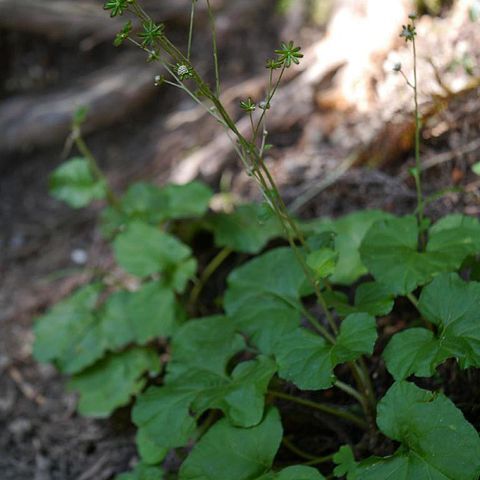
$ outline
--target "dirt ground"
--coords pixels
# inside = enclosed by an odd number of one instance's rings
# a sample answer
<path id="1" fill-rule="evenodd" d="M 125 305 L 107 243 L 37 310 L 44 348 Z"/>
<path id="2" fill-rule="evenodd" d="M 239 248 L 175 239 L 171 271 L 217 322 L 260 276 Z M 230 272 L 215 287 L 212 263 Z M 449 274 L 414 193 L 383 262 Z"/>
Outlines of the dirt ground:
<path id="1" fill-rule="evenodd" d="M 1 162 L 0 193 L 0 479 L 5 480 L 107 480 L 128 469 L 136 460 L 134 430 L 129 421 L 129 409 L 122 409 L 107 421 L 81 418 L 75 411 L 75 397 L 65 392 L 65 379 L 50 366 L 36 364 L 31 357 L 32 337 L 31 327 L 35 317 L 76 287 L 86 282 L 93 267 L 109 268 L 111 253 L 102 240 L 95 223 L 98 206 L 74 212 L 47 196 L 48 175 L 63 159 L 64 141 L 39 149 L 26 149 L 4 155 Z M 188 149 L 188 139 L 178 140 L 175 133 L 165 128 L 164 119 L 185 107 L 184 99 L 170 90 L 161 90 L 109 127 L 100 128 L 86 138 L 115 188 L 120 190 L 132 179 L 147 178 L 165 181 L 174 171 L 177 151 L 167 158 L 158 155 L 158 144 Z M 460 190 L 447 193 L 429 205 L 429 212 L 434 218 L 447 212 L 461 212 L 480 216 L 480 180 L 470 170 L 471 164 L 479 160 L 480 147 L 461 154 L 461 146 L 471 144 L 479 134 L 480 93 L 478 87 L 451 102 L 438 118 L 449 124 L 442 134 L 431 134 L 440 121 L 427 125 L 422 149 L 425 157 L 439 159 L 438 165 L 427 170 L 425 191 L 430 194 L 454 185 Z M 8 68 L 1 74 L 0 103 L 11 96 L 57 90 L 75 81 L 76 77 L 100 68 L 118 53 L 103 42 L 87 53 L 79 51 L 75 42 L 53 43 L 38 36 L 0 30 L 0 50 L 8 53 Z M 413 160 L 408 153 L 392 163 L 378 168 L 356 166 L 320 192 L 300 210 L 304 217 L 323 215 L 336 216 L 363 208 L 380 208 L 399 213 L 411 212 L 415 205 L 414 184 L 404 175 Z M 280 146 L 272 153 L 271 166 L 288 203 L 299 197 L 306 187 L 320 185 L 326 164 L 335 166 L 342 158 L 343 149 L 327 138 L 318 143 L 315 165 L 305 156 L 302 141 L 310 119 L 306 118 L 287 131 L 272 131 L 271 142 Z M 265 28 L 247 29 L 238 28 L 222 48 L 222 66 L 227 84 L 254 77 L 263 71 L 263 61 L 278 43 L 281 28 L 274 26 L 283 20 L 274 13 L 275 1 L 267 2 L 251 21 Z M 216 189 L 224 177 L 232 177 L 231 186 L 239 196 L 258 198 L 257 192 L 233 161 L 206 178 Z M 86 266 L 75 263 L 74 258 L 77 251 L 86 253 Z M 209 63 L 202 48 L 196 54 L 207 71 Z M 306 31 L 304 38 L 312 40 L 311 31 Z M 29 80 L 22 79 L 28 70 Z"/>

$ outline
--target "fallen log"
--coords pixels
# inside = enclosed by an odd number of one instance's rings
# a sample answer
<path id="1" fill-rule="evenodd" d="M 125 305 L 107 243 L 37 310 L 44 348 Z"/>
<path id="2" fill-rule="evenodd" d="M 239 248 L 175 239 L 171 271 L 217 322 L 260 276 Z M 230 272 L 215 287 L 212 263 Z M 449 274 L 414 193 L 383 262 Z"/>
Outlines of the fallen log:
<path id="1" fill-rule="evenodd" d="M 114 64 L 80 79 L 76 84 L 61 91 L 46 94 L 24 95 L 7 99 L 0 106 L 0 151 L 7 154 L 20 150 L 29 150 L 63 141 L 69 135 L 73 113 L 80 106 L 86 106 L 89 111 L 85 127 L 86 133 L 112 124 L 140 106 L 155 93 L 153 66 L 143 63 L 143 57 L 127 53 Z"/>
<path id="2" fill-rule="evenodd" d="M 81 1 L 53 0 L 49 1 L 27 0 L 0 0 L 0 28 L 8 30 L 38 34 L 43 35 L 53 40 L 68 38 L 76 39 L 98 34 L 106 37 L 110 37 L 121 28 L 122 23 L 121 19 L 110 19 L 107 13 L 103 11 L 99 3 Z"/>
<path id="3" fill-rule="evenodd" d="M 84 39 L 89 37 L 93 44 L 110 39 L 115 33 L 119 31 L 126 20 L 122 17 L 110 18 L 107 12 L 102 9 L 103 1 L 81 0 L 72 1 L 68 0 L 0 0 L 0 27 L 7 30 L 38 34 L 54 40 L 69 38 L 75 40 Z M 147 0 L 141 3 L 147 12 L 157 21 L 174 23 L 180 25 L 187 25 L 189 21 L 189 13 L 191 5 L 191 0 L 175 0 L 175 2 L 159 2 L 155 0 Z M 242 21 L 256 4 L 253 0 L 244 0 L 238 5 L 230 5 L 224 0 L 216 0 L 211 2 L 212 6 L 219 14 L 219 34 L 226 34 L 237 21 Z M 198 23 L 204 23 L 207 18 L 206 2 L 198 2 L 196 9 Z"/>

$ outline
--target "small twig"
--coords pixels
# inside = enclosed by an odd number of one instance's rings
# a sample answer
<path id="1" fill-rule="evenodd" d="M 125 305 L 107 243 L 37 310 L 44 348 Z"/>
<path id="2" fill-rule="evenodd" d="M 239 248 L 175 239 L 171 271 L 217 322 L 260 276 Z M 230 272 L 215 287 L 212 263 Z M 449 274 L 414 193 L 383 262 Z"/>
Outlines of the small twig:
<path id="1" fill-rule="evenodd" d="M 325 455 L 327 456 L 318 457 L 316 458 L 304 463 L 304 465 L 312 466 L 327 462 L 332 461 L 333 458 L 335 454 Z"/>
<path id="2" fill-rule="evenodd" d="M 19 370 L 14 367 L 10 367 L 8 370 L 9 375 L 14 382 L 25 397 L 31 401 L 35 402 L 37 405 L 42 406 L 46 402 L 46 398 L 39 393 L 28 383 L 24 380 L 23 376 Z"/>
<path id="3" fill-rule="evenodd" d="M 477 151 L 480 147 L 480 139 L 475 139 L 459 148 L 455 150 L 450 152 L 450 151 L 435 155 L 423 161 L 422 164 L 421 170 L 424 171 L 439 165 L 445 163 L 455 160 L 459 156 L 468 154 Z M 400 179 L 404 180 L 409 177 L 409 172 L 404 172 L 400 175 Z"/>
<path id="4" fill-rule="evenodd" d="M 301 449 L 292 443 L 286 435 L 282 440 L 283 445 L 292 452 L 299 457 L 309 461 L 317 460 L 319 458 L 313 455 L 312 455 L 307 452 L 305 452 Z"/>
<path id="5" fill-rule="evenodd" d="M 321 181 L 317 182 L 313 185 L 311 184 L 306 187 L 287 208 L 293 213 L 297 213 L 309 202 L 332 185 L 348 171 L 355 163 L 358 158 L 356 154 L 352 154 L 342 161 L 335 170 Z"/>

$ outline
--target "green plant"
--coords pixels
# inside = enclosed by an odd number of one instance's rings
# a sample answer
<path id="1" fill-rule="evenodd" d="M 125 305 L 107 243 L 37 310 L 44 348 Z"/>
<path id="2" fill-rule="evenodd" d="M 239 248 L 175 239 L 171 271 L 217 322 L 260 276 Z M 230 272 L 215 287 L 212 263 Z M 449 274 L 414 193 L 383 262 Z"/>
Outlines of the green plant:
<path id="1" fill-rule="evenodd" d="M 267 66 L 269 77 L 266 99 L 257 103 L 248 98 L 240 106 L 250 119 L 251 137 L 242 136 L 221 102 L 219 70 L 213 12 L 207 0 L 213 40 L 216 85 L 212 90 L 189 61 L 197 0 L 193 0 L 186 56 L 168 40 L 165 27 L 154 23 L 135 0 L 111 0 L 104 6 L 114 16 L 130 12 L 140 19 L 139 42 L 129 21 L 119 35 L 122 41 L 130 40 L 147 52 L 148 59 L 160 62 L 170 77 L 163 82 L 184 90 L 229 131 L 239 157 L 264 194 L 265 205 L 243 204 L 230 213 L 209 212 L 212 190 L 199 182 L 159 187 L 146 183 L 133 184 L 120 198 L 112 191 L 80 133 L 85 111 L 74 118 L 72 137 L 82 157 L 75 158 L 58 168 L 51 177 L 51 194 L 76 208 L 102 198 L 108 203 L 101 215 L 101 226 L 124 276 L 96 275 L 94 281 L 54 307 L 36 322 L 34 354 L 41 361 L 52 361 L 62 372 L 72 375 L 68 388 L 80 392 L 79 412 L 103 418 L 135 397 L 131 418 L 138 428 L 137 445 L 141 461 L 133 472 L 120 475 L 121 480 L 163 479 L 162 462 L 168 451 L 175 448 L 184 459 L 177 477 L 181 480 L 320 480 L 326 477 L 365 480 L 429 479 L 475 480 L 480 476 L 480 437 L 458 407 L 442 393 L 416 386 L 411 377 L 432 377 L 440 366 L 452 358 L 461 370 L 480 367 L 480 284 L 476 275 L 480 250 L 480 221 L 455 213 L 432 223 L 426 219 L 421 185 L 420 120 L 417 98 L 416 67 L 413 84 L 416 110 L 416 167 L 413 172 L 419 197 L 416 215 L 397 217 L 381 211 L 361 211 L 336 220 L 298 221 L 289 214 L 263 158 L 266 146 L 268 111 L 285 70 L 301 59 L 300 49 L 291 42 L 283 43 Z M 295 422 L 287 405 L 330 418 L 327 424 L 351 431 L 352 445 L 324 450 L 317 445 L 305 452 L 283 427 Z M 233 253 L 256 255 L 228 273 L 226 292 L 214 292 L 222 299 L 204 311 L 201 300 L 209 280 Z M 211 232 L 216 251 L 208 262 L 198 262 L 190 242 L 201 231 Z M 386 387 L 375 382 L 376 366 L 367 362 L 386 341 L 381 357 L 394 381 L 378 402 L 377 395 Z M 395 311 L 405 301 L 412 303 L 405 322 L 395 326 Z M 401 34 L 415 46 L 415 16 Z M 286 466 L 274 462 L 280 445 L 291 452 Z M 377 323 L 378 316 L 394 325 L 394 335 Z M 264 249 L 273 238 L 280 247 Z M 369 456 L 377 450 L 390 455 Z M 325 391 L 341 397 L 335 402 Z"/>

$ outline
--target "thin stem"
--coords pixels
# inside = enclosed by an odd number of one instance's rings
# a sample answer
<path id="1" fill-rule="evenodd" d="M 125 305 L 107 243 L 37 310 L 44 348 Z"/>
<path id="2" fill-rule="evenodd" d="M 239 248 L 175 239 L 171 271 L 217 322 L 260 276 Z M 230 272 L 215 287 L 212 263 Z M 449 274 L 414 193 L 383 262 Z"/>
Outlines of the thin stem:
<path id="1" fill-rule="evenodd" d="M 332 461 L 335 454 L 330 454 L 325 456 L 324 456 L 313 459 L 304 463 L 304 465 L 311 466 L 320 464 Z"/>
<path id="2" fill-rule="evenodd" d="M 165 83 L 180 89 L 189 95 L 195 103 L 205 109 L 205 111 L 218 121 L 224 128 L 228 129 L 229 127 L 222 118 L 217 115 L 213 110 L 209 108 L 199 99 L 197 95 L 188 88 L 179 78 L 170 67 L 167 62 L 163 58 L 158 58 L 160 63 L 175 80 L 175 83 L 169 81 L 165 81 Z M 135 40 L 129 37 L 128 40 L 136 46 L 141 49 L 147 53 L 151 53 L 149 49 L 145 47 Z"/>
<path id="3" fill-rule="evenodd" d="M 341 390 L 357 400 L 360 404 L 363 404 L 364 400 L 364 398 L 360 392 L 354 388 L 347 384 L 343 382 L 337 380 L 334 385 Z"/>
<path id="4" fill-rule="evenodd" d="M 187 53 L 187 58 L 190 62 L 191 56 L 191 51 L 193 35 L 193 31 L 195 12 L 195 8 L 197 0 L 192 0 L 190 17 L 189 30 L 188 40 Z"/>
<path id="5" fill-rule="evenodd" d="M 414 178 L 417 192 L 417 216 L 421 234 L 420 235 L 420 245 L 423 250 L 425 243 L 425 238 L 423 230 L 424 208 L 424 202 L 422 188 L 422 178 L 420 148 L 420 132 L 421 124 L 418 100 L 417 62 L 417 57 L 415 35 L 412 39 L 413 51 L 413 60 L 414 64 L 413 69 L 414 77 L 413 88 L 414 92 L 415 114 L 415 161 L 416 165 Z"/>
<path id="6" fill-rule="evenodd" d="M 188 304 L 189 304 L 190 309 L 194 309 L 200 295 L 207 282 L 219 267 L 233 251 L 232 249 L 226 247 L 219 252 L 208 264 L 203 271 L 201 276 L 199 280 L 192 289 L 190 295 Z"/>
<path id="7" fill-rule="evenodd" d="M 301 449 L 291 442 L 288 437 L 284 436 L 282 440 L 283 445 L 292 452 L 299 457 L 309 461 L 317 460 L 317 457 L 306 452 Z"/>
<path id="8" fill-rule="evenodd" d="M 361 418 L 344 410 L 333 407 L 323 404 L 284 393 L 282 392 L 269 390 L 268 393 L 274 397 L 293 402 L 306 407 L 312 408 L 348 421 L 358 426 L 363 429 L 367 429 L 368 427 L 367 423 Z"/>
<path id="9" fill-rule="evenodd" d="M 398 70 L 398 71 L 403 77 L 407 85 L 414 90 L 415 90 L 415 88 L 414 84 L 412 84 L 403 71 L 404 70 Z"/>
<path id="10" fill-rule="evenodd" d="M 435 330 L 434 326 L 422 315 L 422 313 L 419 308 L 419 301 L 413 293 L 408 293 L 406 296 L 407 298 L 410 302 L 415 308 L 420 315 L 421 318 L 426 328 L 431 331 L 434 332 Z"/>
<path id="11" fill-rule="evenodd" d="M 418 300 L 415 296 L 414 294 L 410 293 L 409 292 L 406 296 L 408 299 L 417 310 L 418 310 Z"/>
<path id="12" fill-rule="evenodd" d="M 253 136 L 255 133 L 255 128 L 254 123 L 253 116 L 251 111 L 248 112 L 251 127 L 252 133 Z"/>
<path id="13" fill-rule="evenodd" d="M 93 154 L 82 137 L 80 128 L 78 126 L 74 126 L 72 133 L 72 137 L 76 146 L 79 151 L 88 162 L 91 170 L 98 180 L 105 182 L 106 188 L 107 199 L 108 203 L 112 206 L 118 206 L 119 201 L 115 194 L 109 185 L 105 176 L 101 170 Z"/>
<path id="14" fill-rule="evenodd" d="M 217 99 L 220 95 L 220 83 L 219 66 L 218 55 L 217 40 L 215 19 L 213 11 L 211 7 L 210 0 L 206 0 L 207 2 L 209 21 L 212 34 L 212 40 L 214 63 L 215 73 L 216 89 L 216 93 Z"/>
<path id="15" fill-rule="evenodd" d="M 266 130 L 266 126 L 264 121 L 264 128 L 263 128 L 261 144 L 259 151 L 259 155 L 262 159 L 263 157 L 264 151 L 266 143 L 266 139 L 268 135 L 268 131 Z"/>
<path id="16" fill-rule="evenodd" d="M 270 103 L 278 88 L 281 81 L 286 68 L 287 67 L 283 66 L 273 89 L 271 88 L 272 80 L 272 70 L 270 70 L 269 90 L 266 98 L 265 107 L 258 121 L 254 137 L 252 141 L 254 144 L 258 137 L 259 131 L 263 121 L 266 116 L 267 111 L 270 107 Z"/>
<path id="17" fill-rule="evenodd" d="M 327 340 L 332 344 L 335 344 L 335 337 L 330 334 L 326 328 L 321 325 L 319 321 L 305 308 L 302 308 L 302 312 L 312 326 L 318 330 L 325 338 Z"/>
<path id="18" fill-rule="evenodd" d="M 216 410 L 211 410 L 208 415 L 204 422 L 198 427 L 197 432 L 197 440 L 199 440 L 209 429 L 215 421 L 217 419 L 218 413 Z"/>
<path id="19" fill-rule="evenodd" d="M 314 277 L 310 269 L 306 263 L 302 253 L 297 246 L 291 232 L 290 226 L 296 227 L 296 225 L 289 215 L 272 177 L 267 168 L 263 166 L 263 170 L 266 174 L 269 180 L 270 186 L 273 191 L 273 196 L 268 194 L 269 188 L 261 172 L 258 170 L 258 177 L 264 190 L 265 195 L 276 213 L 284 229 L 289 244 L 293 251 L 296 258 L 309 281 L 312 285 L 317 298 L 326 316 L 326 318 L 333 332 L 337 335 L 338 329 L 322 294 L 317 281 Z"/>
<path id="20" fill-rule="evenodd" d="M 372 383 L 366 367 L 362 360 L 348 363 L 357 384 L 361 398 L 360 402 L 367 417 L 371 428 L 375 430 L 375 422 L 376 400 Z"/>

